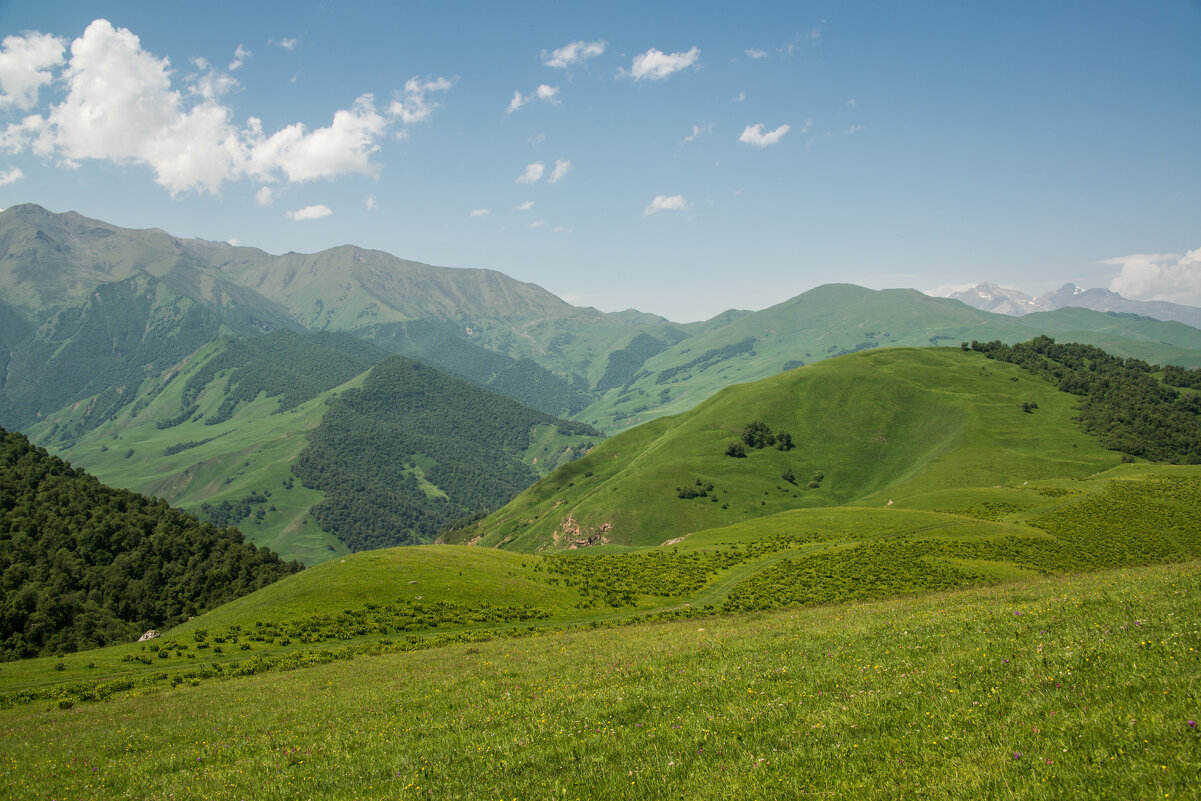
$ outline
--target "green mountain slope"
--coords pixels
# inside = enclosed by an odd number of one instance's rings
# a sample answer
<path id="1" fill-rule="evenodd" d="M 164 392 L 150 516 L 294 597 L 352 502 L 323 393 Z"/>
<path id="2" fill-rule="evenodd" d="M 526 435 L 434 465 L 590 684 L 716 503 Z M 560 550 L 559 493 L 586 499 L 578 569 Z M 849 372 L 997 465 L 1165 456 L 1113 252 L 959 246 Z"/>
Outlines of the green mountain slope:
<path id="1" fill-rule="evenodd" d="M 663 415 L 683 412 L 728 385 L 762 379 L 790 368 L 877 347 L 954 345 L 975 339 L 1014 343 L 1042 334 L 1095 345 L 1122 357 L 1131 356 L 1153 362 L 1201 367 L 1201 332 L 1178 323 L 1072 308 L 1015 318 L 981 311 L 947 298 L 934 298 L 906 289 L 876 291 L 847 284 L 829 284 L 758 312 L 721 315 L 713 322 L 679 327 L 692 336 L 671 341 L 643 339 L 639 347 L 625 346 L 630 355 L 618 380 L 597 381 L 593 390 L 604 395 L 578 416 L 610 432 Z M 643 357 L 636 370 L 631 365 Z"/>
<path id="2" fill-rule="evenodd" d="M 442 526 L 456 519 L 496 508 L 536 479 L 537 471 L 523 459 L 537 439 L 537 430 L 560 427 L 556 419 L 504 397 L 444 375 L 419 363 L 396 355 L 377 365 L 365 378 L 360 389 L 348 390 L 331 403 L 319 427 L 308 434 L 310 446 L 297 460 L 292 470 L 307 487 L 325 492 L 326 499 L 312 509 L 318 523 L 355 550 L 430 541 Z M 577 438 L 581 449 L 592 442 Z M 565 436 L 574 427 L 563 423 Z"/>
<path id="3" fill-rule="evenodd" d="M 330 498 L 324 490 L 305 486 L 291 468 L 303 454 L 306 465 L 318 466 L 328 482 L 339 483 L 346 464 L 362 464 L 366 480 L 388 488 L 385 494 L 411 489 L 409 501 L 425 510 L 420 537 L 430 538 L 444 522 L 497 507 L 533 480 L 598 441 L 584 426 L 566 423 L 385 352 L 346 334 L 298 334 L 279 330 L 253 339 L 219 339 L 178 362 L 157 381 L 147 382 L 117 413 L 93 428 L 84 424 L 95 405 L 90 400 L 58 410 L 30 429 L 31 435 L 111 484 L 159 496 L 219 524 L 240 527 L 250 540 L 310 565 L 347 553 L 349 547 L 323 526 L 330 506 L 315 517 L 311 509 Z M 393 473 L 370 465 L 374 458 L 382 465 L 400 457 L 372 442 L 355 417 L 348 427 L 336 425 L 348 408 L 334 398 L 362 385 L 371 367 L 385 358 L 412 367 L 414 381 L 424 382 L 422 412 L 410 386 L 399 386 L 367 414 L 373 425 L 402 430 L 420 448 L 406 455 L 417 460 Z M 494 443 L 504 414 L 488 417 L 499 402 L 527 423 L 511 448 Z M 323 448 L 318 455 L 308 453 L 310 433 L 319 430 Z M 429 420 L 430 409 L 438 424 L 454 419 L 456 431 L 441 430 Z M 462 476 L 447 465 L 460 459 L 471 468 Z M 437 420 L 441 409 L 461 408 L 464 414 Z M 370 514 L 355 523 L 369 530 L 379 524 Z M 344 525 L 333 527 L 353 542 L 359 535 Z"/>
<path id="4" fill-rule="evenodd" d="M 297 563 L 285 564 L 272 552 L 245 545 L 237 530 L 216 528 L 169 507 L 165 502 L 104 486 L 93 477 L 31 445 L 24 436 L 0 429 L 0 660 L 89 648 L 132 639 L 146 629 L 175 625 L 197 613 L 254 590 L 300 569 Z"/>
<path id="5" fill-rule="evenodd" d="M 564 548 L 578 542 L 653 545 L 693 532 L 769 515 L 789 509 L 840 505 L 871 498 L 884 499 L 960 487 L 986 487 L 1017 480 L 1084 476 L 1117 464 L 1120 456 L 1105 450 L 1071 423 L 1076 399 L 1018 368 L 954 349 L 891 349 L 866 351 L 795 370 L 753 384 L 730 387 L 684 415 L 656 420 L 609 439 L 584 458 L 540 481 L 504 508 L 456 538 L 523 550 Z M 763 421 L 772 432 L 789 432 L 794 449 L 746 447 L 746 458 L 727 456 L 727 448 L 755 420 Z M 1038 414 L 1022 413 L 1023 402 L 1037 404 Z"/>

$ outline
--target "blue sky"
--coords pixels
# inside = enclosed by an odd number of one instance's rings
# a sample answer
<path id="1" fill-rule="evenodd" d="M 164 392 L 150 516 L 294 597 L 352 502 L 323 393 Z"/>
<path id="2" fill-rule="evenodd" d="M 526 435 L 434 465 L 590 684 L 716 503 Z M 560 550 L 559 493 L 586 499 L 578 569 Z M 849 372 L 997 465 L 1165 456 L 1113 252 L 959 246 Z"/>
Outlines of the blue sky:
<path id="1" fill-rule="evenodd" d="M 632 307 L 684 321 L 707 318 L 729 307 L 761 308 L 830 281 L 929 290 L 987 280 L 1037 293 L 1067 281 L 1113 288 L 1129 296 L 1201 304 L 1201 6 L 1199 2 L 943 3 L 784 2 L 780 3 L 156 3 L 100 2 L 0 2 L 0 207 L 30 201 L 132 227 L 159 227 L 178 235 L 233 241 L 280 254 L 352 243 L 443 266 L 492 268 L 545 287 L 571 302 L 612 311 Z"/>

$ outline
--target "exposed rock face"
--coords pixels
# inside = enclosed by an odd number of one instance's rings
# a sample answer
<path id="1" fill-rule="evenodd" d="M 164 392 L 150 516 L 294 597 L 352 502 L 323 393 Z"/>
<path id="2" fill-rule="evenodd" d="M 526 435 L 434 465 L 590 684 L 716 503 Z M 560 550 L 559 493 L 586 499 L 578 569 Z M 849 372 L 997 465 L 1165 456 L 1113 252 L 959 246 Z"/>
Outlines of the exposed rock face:
<path id="1" fill-rule="evenodd" d="M 161 637 L 159 631 L 151 629 L 146 631 L 138 640 L 138 642 L 142 642 Z"/>

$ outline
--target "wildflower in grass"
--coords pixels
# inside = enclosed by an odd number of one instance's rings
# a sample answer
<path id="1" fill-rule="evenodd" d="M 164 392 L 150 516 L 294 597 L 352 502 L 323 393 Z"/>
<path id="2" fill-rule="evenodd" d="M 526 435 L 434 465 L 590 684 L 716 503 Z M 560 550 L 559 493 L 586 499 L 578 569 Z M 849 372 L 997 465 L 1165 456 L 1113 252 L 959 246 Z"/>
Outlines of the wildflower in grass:
<path id="1" fill-rule="evenodd" d="M 1021 752 L 1014 751 L 1013 756 L 1013 760 L 1017 760 L 1021 759 Z"/>
<path id="2" fill-rule="evenodd" d="M 1196 729 L 1198 724 L 1195 720 L 1188 720 L 1187 725 L 1191 728 Z"/>

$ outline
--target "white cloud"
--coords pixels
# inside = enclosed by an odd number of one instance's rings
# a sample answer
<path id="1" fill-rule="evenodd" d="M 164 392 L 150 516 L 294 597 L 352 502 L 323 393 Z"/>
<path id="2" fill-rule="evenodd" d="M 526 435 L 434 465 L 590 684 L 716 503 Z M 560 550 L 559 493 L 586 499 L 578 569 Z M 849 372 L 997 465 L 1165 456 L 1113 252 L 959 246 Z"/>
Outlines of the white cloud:
<path id="1" fill-rule="evenodd" d="M 663 211 L 686 211 L 692 208 L 691 204 L 687 203 L 682 195 L 677 195 L 669 196 L 659 195 L 654 197 L 651 203 L 647 205 L 643 212 L 643 216 L 648 216 L 656 214 Z"/>
<path id="2" fill-rule="evenodd" d="M 739 141 L 761 148 L 777 143 L 790 129 L 789 124 L 784 124 L 772 131 L 765 133 L 763 131 L 764 125 L 760 123 L 753 126 L 748 125 L 739 137 Z"/>
<path id="3" fill-rule="evenodd" d="M 572 229 L 562 226 L 556 226 L 552 232 L 555 233 L 570 233 Z"/>
<path id="4" fill-rule="evenodd" d="M 532 222 L 527 225 L 528 228 L 535 229 L 543 227 L 547 224 L 545 220 L 537 220 Z"/>
<path id="5" fill-rule="evenodd" d="M 692 125 L 692 133 L 683 139 L 681 143 L 688 143 L 693 141 L 702 135 L 706 135 L 712 133 L 713 127 L 713 123 L 708 123 L 702 126 L 696 125 Z"/>
<path id="6" fill-rule="evenodd" d="M 378 206 L 374 195 L 369 195 L 365 200 L 365 207 L 368 212 L 371 212 L 377 210 Z"/>
<path id="7" fill-rule="evenodd" d="M 331 125 L 309 132 L 301 122 L 289 125 L 268 138 L 263 137 L 257 118 L 251 120 L 252 138 L 247 171 L 258 176 L 270 177 L 281 171 L 288 181 L 295 182 L 332 178 L 345 174 L 357 173 L 376 177 L 379 168 L 370 158 L 379 148 L 378 142 L 386 132 L 389 123 L 375 109 L 373 96 L 366 94 L 357 99 L 350 110 L 337 110 Z"/>
<path id="8" fill-rule="evenodd" d="M 332 215 L 332 210 L 323 204 L 318 204 L 305 207 L 295 211 L 286 212 L 286 216 L 295 221 L 318 219 Z"/>
<path id="9" fill-rule="evenodd" d="M 810 117 L 806 119 L 801 130 L 801 134 L 806 134 L 811 130 L 813 123 L 813 119 Z"/>
<path id="10" fill-rule="evenodd" d="M 549 179 L 549 183 L 557 183 L 563 179 L 572 168 L 571 160 L 557 159 L 551 175 Z"/>
<path id="11" fill-rule="evenodd" d="M 25 177 L 23 171 L 15 167 L 7 171 L 0 173 L 0 186 L 11 184 Z"/>
<path id="12" fill-rule="evenodd" d="M 426 99 L 427 93 L 448 91 L 454 83 L 445 77 L 420 79 L 416 76 L 405 82 L 403 95 L 397 92 L 389 108 L 389 113 L 394 118 L 398 118 L 406 125 L 426 121 L 438 105 Z"/>
<path id="13" fill-rule="evenodd" d="M 756 48 L 749 48 L 744 51 L 747 56 L 754 60 L 759 60 L 767 57 L 768 53 L 762 49 Z"/>
<path id="14" fill-rule="evenodd" d="M 1193 305 L 1201 305 L 1201 247 L 1183 254 L 1135 254 L 1106 260 L 1098 263 L 1122 267 L 1118 276 L 1111 281 L 1109 289 L 1131 299 L 1156 300 Z"/>
<path id="15" fill-rule="evenodd" d="M 535 99 L 556 105 L 560 102 L 557 98 L 559 91 L 559 87 L 552 87 L 543 83 L 537 87 L 535 91 L 527 95 L 523 95 L 520 91 L 515 91 L 513 96 L 506 110 L 506 114 L 510 114 L 527 104 Z"/>
<path id="16" fill-rule="evenodd" d="M 475 218 L 479 218 L 487 216 L 491 213 L 489 209 L 485 208 L 477 208 L 469 212 L 469 216 Z"/>
<path id="17" fill-rule="evenodd" d="M 853 135 L 866 130 L 866 126 L 851 124 L 845 131 L 845 135 Z"/>
<path id="18" fill-rule="evenodd" d="M 36 103 L 40 87 L 48 84 L 54 79 L 50 69 L 64 63 L 65 40 L 52 35 L 31 32 L 21 36 L 6 36 L 0 46 L 0 109 L 10 106 L 25 110 L 32 108 Z"/>
<path id="19" fill-rule="evenodd" d="M 274 199 L 273 194 L 273 190 L 267 186 L 263 186 L 255 193 L 255 200 L 258 205 L 264 206 L 268 206 L 272 204 Z"/>
<path id="20" fill-rule="evenodd" d="M 854 108 L 857 106 L 857 102 L 855 98 L 851 98 L 846 101 L 846 105 L 849 107 Z"/>
<path id="21" fill-rule="evenodd" d="M 746 96 L 745 92 L 739 92 L 733 99 L 732 97 L 732 102 L 738 103 L 742 102 L 746 100 Z"/>
<path id="22" fill-rule="evenodd" d="M 589 59 L 599 56 L 604 52 L 607 44 L 603 39 L 590 42 L 576 41 L 549 52 L 542 50 L 542 57 L 543 64 L 552 68 L 565 69 L 578 64 L 582 64 Z"/>
<path id="23" fill-rule="evenodd" d="M 240 44 L 236 47 L 234 58 L 229 64 L 227 69 L 232 72 L 242 67 L 247 59 L 253 55 L 251 51 L 247 50 Z"/>
<path id="24" fill-rule="evenodd" d="M 517 183 L 530 184 L 534 183 L 541 179 L 545 171 L 545 165 L 539 162 L 527 164 L 522 174 L 516 180 Z"/>
<path id="25" fill-rule="evenodd" d="M 277 40 L 271 40 L 270 43 L 292 52 L 297 46 L 300 41 L 296 38 L 284 38 Z"/>
<path id="26" fill-rule="evenodd" d="M 310 131 L 302 122 L 289 125 L 268 136 L 259 120 L 251 116 L 244 127 L 233 123 L 233 111 L 222 99 L 237 83 L 230 75 L 216 71 L 203 58 L 191 61 L 197 72 L 183 75 L 178 86 L 170 62 L 143 49 L 136 34 L 98 18 L 70 45 L 70 60 L 59 76 L 66 97 L 43 114 L 31 114 L 0 133 L 0 147 L 13 152 L 28 150 L 72 168 L 85 159 L 104 160 L 123 165 L 146 165 L 155 173 L 155 180 L 173 194 L 192 190 L 217 194 L 225 182 L 251 178 L 263 182 L 329 179 L 352 173 L 376 176 L 379 168 L 371 159 L 397 120 L 406 125 L 427 120 L 435 106 L 426 95 L 451 87 L 449 79 L 410 79 L 385 113 L 378 112 L 371 94 L 361 95 L 350 108 L 336 111 L 331 125 Z M 19 105 L 36 96 L 37 83 L 25 82 L 3 86 L 10 105 Z M 235 62 L 251 54 L 239 45 Z M 40 62 L 53 66 L 49 47 Z M 0 63 L 0 81 L 5 80 L 4 65 Z M 29 34 L 23 41 L 31 41 L 39 35 Z M 4 44 L 12 52 L 10 36 Z"/>
<path id="27" fill-rule="evenodd" d="M 522 203 L 514 207 L 515 210 L 524 211 L 528 211 L 535 205 L 535 201 L 530 200 Z"/>
<path id="28" fill-rule="evenodd" d="M 689 51 L 667 54 L 653 48 L 634 57 L 630 71 L 619 70 L 618 75 L 631 77 L 636 81 L 645 79 L 652 80 L 662 80 L 677 72 L 692 66 L 698 62 L 701 50 L 694 46 Z"/>

